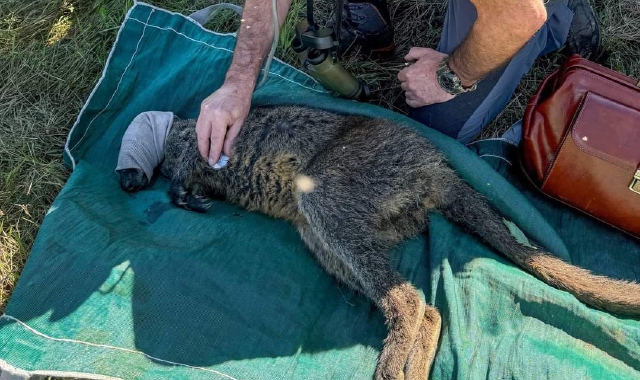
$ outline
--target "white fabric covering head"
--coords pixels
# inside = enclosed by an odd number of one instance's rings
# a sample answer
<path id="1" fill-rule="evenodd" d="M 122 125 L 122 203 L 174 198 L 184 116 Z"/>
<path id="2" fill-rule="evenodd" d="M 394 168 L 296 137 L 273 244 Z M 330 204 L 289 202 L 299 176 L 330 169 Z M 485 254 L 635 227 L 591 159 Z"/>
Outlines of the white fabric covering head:
<path id="1" fill-rule="evenodd" d="M 166 140 L 173 123 L 174 115 L 172 112 L 149 111 L 142 113 L 135 117 L 127 129 L 123 137 L 122 144 L 120 149 L 116 171 L 126 169 L 140 169 L 146 174 L 148 181 L 152 178 L 154 169 L 161 163 L 164 158 L 164 149 Z"/>

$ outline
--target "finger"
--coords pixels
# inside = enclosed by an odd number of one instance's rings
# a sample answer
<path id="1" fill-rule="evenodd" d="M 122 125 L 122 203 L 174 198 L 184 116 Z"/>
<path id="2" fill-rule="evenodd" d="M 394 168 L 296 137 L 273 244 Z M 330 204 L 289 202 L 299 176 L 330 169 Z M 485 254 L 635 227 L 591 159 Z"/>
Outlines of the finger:
<path id="1" fill-rule="evenodd" d="M 431 49 L 426 48 L 414 47 L 412 48 L 411 48 L 407 55 L 404 57 L 405 61 L 412 61 L 420 59 L 420 58 L 429 53 Z"/>
<path id="2" fill-rule="evenodd" d="M 208 162 L 210 166 L 212 166 L 219 161 L 226 133 L 227 133 L 228 123 L 227 119 L 219 119 L 215 121 L 217 122 L 211 124 L 211 132 L 209 153 L 208 158 Z"/>
<path id="3" fill-rule="evenodd" d="M 409 86 L 407 82 L 402 82 L 400 86 L 401 86 L 402 90 L 404 90 L 406 92 L 410 92 Z"/>
<path id="4" fill-rule="evenodd" d="M 406 101 L 406 102 L 410 107 L 415 108 L 421 107 L 425 105 L 425 104 L 417 100 L 411 100 L 407 98 Z"/>
<path id="5" fill-rule="evenodd" d="M 225 139 L 224 146 L 223 150 L 226 155 L 230 157 L 232 153 L 233 149 L 235 145 L 235 141 L 244 123 L 244 119 L 242 119 L 233 124 L 227 132 Z"/>
<path id="6" fill-rule="evenodd" d="M 411 68 L 406 68 L 402 70 L 398 73 L 398 77 L 397 75 L 399 81 L 404 82 L 408 80 L 407 73 L 407 71 Z"/>
<path id="7" fill-rule="evenodd" d="M 411 92 L 407 92 L 405 95 L 406 100 L 417 101 L 419 100 L 419 97 L 415 94 Z"/>
<path id="8" fill-rule="evenodd" d="M 208 159 L 210 146 L 210 139 L 211 129 L 208 121 L 207 121 L 205 116 L 201 115 L 197 120 L 196 125 L 196 129 L 198 149 L 202 159 L 206 161 Z"/>
<path id="9" fill-rule="evenodd" d="M 415 96 L 411 97 L 407 97 L 406 100 L 407 104 L 411 105 L 413 107 L 424 106 L 425 104 L 419 97 Z"/>

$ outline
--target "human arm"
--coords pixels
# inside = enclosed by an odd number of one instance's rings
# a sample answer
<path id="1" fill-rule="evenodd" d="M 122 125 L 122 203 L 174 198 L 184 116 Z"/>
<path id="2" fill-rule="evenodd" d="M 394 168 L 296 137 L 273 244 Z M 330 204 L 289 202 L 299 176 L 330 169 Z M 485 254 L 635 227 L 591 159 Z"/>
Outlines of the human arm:
<path id="1" fill-rule="evenodd" d="M 249 112 L 252 92 L 266 56 L 269 51 L 273 38 L 273 23 L 271 7 L 272 2 L 264 0 L 246 0 L 232 62 L 226 74 L 225 81 L 221 87 L 202 102 L 200 112 L 196 125 L 196 131 L 198 138 L 198 149 L 202 158 L 212 165 L 218 161 L 222 152 L 229 156 L 236 138 Z M 278 20 L 282 26 L 290 7 L 292 0 L 277 0 Z"/>
<path id="2" fill-rule="evenodd" d="M 470 87 L 488 74 L 505 64 L 524 46 L 546 21 L 547 14 L 542 0 L 471 0 L 477 11 L 477 18 L 467 37 L 449 57 L 449 68 L 459 76 L 464 87 Z M 417 62 L 402 71 L 397 75 L 406 94 L 407 102 L 411 107 L 419 107 L 431 104 L 445 102 L 455 97 L 441 88 L 436 77 L 436 70 L 439 64 L 447 55 L 428 48 L 412 48 L 404 59 Z"/>

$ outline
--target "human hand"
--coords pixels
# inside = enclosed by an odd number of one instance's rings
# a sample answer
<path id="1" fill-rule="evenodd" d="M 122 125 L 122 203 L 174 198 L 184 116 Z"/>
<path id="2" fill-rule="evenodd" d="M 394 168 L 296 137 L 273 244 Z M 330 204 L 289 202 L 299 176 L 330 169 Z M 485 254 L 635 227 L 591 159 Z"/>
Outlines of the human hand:
<path id="1" fill-rule="evenodd" d="M 222 152 L 230 157 L 236 139 L 249 112 L 250 108 L 252 91 L 245 86 L 224 82 L 226 83 L 202 102 L 200 113 L 196 125 L 196 131 L 200 155 L 211 167 L 218 162 Z"/>
<path id="2" fill-rule="evenodd" d="M 405 57 L 405 61 L 417 61 L 399 72 L 398 77 L 401 83 L 401 87 L 405 92 L 406 102 L 410 107 L 415 108 L 433 104 L 447 102 L 455 97 L 444 90 L 438 82 L 436 72 L 439 64 L 447 55 L 428 48 L 413 47 Z"/>

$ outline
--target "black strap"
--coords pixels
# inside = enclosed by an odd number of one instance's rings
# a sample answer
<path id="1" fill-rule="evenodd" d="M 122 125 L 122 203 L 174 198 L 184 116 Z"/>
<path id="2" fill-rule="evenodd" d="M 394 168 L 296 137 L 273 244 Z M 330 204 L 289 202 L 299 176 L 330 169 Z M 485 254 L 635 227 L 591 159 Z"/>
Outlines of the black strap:
<path id="1" fill-rule="evenodd" d="M 311 30 L 316 30 L 318 29 L 316 24 L 314 20 L 313 11 L 314 11 L 313 6 L 313 0 L 307 0 L 307 21 Z"/>
<path id="2" fill-rule="evenodd" d="M 333 48 L 336 53 L 336 57 L 339 53 L 339 47 L 341 35 L 342 13 L 344 4 L 344 0 L 335 0 L 334 20 L 333 35 Z M 307 21 L 309 25 L 309 30 L 314 31 L 320 30 L 318 26 L 315 22 L 313 12 L 314 14 L 313 0 L 307 0 Z M 340 58 L 339 56 L 336 58 Z"/>
<path id="3" fill-rule="evenodd" d="M 335 21 L 333 28 L 334 43 L 336 55 L 338 59 L 342 58 L 340 52 L 340 31 L 342 27 L 342 9 L 344 6 L 344 0 L 336 0 L 336 8 L 334 17 Z"/>
<path id="4" fill-rule="evenodd" d="M 334 34 L 336 43 L 336 47 L 340 47 L 339 46 L 341 35 L 342 14 L 343 8 L 344 0 L 336 0 L 335 3 L 335 17 Z M 339 48 L 337 48 L 336 51 L 339 51 Z"/>

